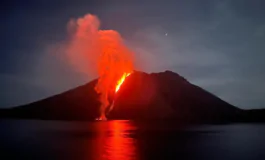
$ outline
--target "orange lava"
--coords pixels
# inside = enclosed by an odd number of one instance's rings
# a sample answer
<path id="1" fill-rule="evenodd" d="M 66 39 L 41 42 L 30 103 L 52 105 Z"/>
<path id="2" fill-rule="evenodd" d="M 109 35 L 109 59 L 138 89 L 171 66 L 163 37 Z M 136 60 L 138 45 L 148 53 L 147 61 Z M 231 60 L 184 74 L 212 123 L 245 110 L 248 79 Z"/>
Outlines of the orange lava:
<path id="1" fill-rule="evenodd" d="M 116 94 L 125 80 L 126 78 L 127 77 L 132 73 L 124 73 L 120 80 L 118 80 L 115 90 Z"/>

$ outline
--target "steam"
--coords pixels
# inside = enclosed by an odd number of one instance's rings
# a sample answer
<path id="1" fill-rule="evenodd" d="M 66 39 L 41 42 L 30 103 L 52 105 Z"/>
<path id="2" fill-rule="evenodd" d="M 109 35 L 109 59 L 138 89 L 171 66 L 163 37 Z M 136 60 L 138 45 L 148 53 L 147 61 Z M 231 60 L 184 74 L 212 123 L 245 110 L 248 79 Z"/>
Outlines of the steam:
<path id="1" fill-rule="evenodd" d="M 88 14 L 83 17 L 76 19 L 72 19 L 68 24 L 68 30 L 70 37 L 69 41 L 67 45 L 67 54 L 72 65 L 79 71 L 87 74 L 91 73 L 95 73 L 99 76 L 97 83 L 95 87 L 95 91 L 100 94 L 99 102 L 101 102 L 100 111 L 100 119 L 106 119 L 105 115 L 106 109 L 110 103 L 108 97 L 109 92 L 115 91 L 115 87 L 120 78 L 126 73 L 131 73 L 133 69 L 133 55 L 131 51 L 125 45 L 122 38 L 118 32 L 113 30 L 99 30 L 100 24 L 100 20 L 94 15 Z"/>

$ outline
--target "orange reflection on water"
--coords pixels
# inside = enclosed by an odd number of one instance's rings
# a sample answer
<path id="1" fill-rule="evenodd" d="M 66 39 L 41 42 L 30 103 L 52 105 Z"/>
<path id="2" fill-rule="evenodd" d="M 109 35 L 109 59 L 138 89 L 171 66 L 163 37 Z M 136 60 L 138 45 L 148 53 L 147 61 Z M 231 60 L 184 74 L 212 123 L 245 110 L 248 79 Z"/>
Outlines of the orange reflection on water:
<path id="1" fill-rule="evenodd" d="M 100 122 L 100 126 L 97 126 L 98 135 L 96 144 L 97 147 L 96 151 L 98 155 L 99 153 L 97 160 L 107 159 L 108 160 L 135 160 L 139 159 L 136 144 L 136 140 L 130 136 L 132 133 L 136 128 L 131 121 L 106 121 L 104 122 Z"/>

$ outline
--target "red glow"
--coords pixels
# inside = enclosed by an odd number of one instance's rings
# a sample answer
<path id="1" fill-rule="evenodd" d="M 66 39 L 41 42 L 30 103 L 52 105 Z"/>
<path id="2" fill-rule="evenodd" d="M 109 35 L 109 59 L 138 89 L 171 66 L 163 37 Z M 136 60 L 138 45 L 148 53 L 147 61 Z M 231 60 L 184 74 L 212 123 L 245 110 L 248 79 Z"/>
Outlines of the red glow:
<path id="1" fill-rule="evenodd" d="M 107 107 L 111 104 L 108 99 L 110 91 L 114 90 L 117 92 L 124 81 L 126 77 L 130 75 L 134 68 L 134 63 L 133 52 L 126 46 L 122 37 L 117 31 L 113 30 L 100 30 L 100 21 L 97 16 L 88 14 L 83 17 L 76 19 L 71 20 L 68 27 L 70 35 L 70 40 L 69 45 L 67 48 L 67 52 L 69 55 L 70 62 L 72 62 L 74 66 L 78 66 L 80 72 L 90 75 L 90 71 L 97 72 L 98 76 L 98 81 L 94 88 L 99 95 L 99 99 L 100 105 L 99 109 L 101 114 L 97 120 L 106 120 L 105 114 Z"/>
<path id="2" fill-rule="evenodd" d="M 130 122 L 124 121 L 114 121 L 110 123 L 109 126 L 110 127 L 112 132 L 111 135 L 108 139 L 106 144 L 107 148 L 107 152 L 106 159 L 113 160 L 129 160 L 138 159 L 138 154 L 136 146 L 136 142 L 131 138 L 129 137 L 128 130 L 133 130 L 136 128 Z"/>

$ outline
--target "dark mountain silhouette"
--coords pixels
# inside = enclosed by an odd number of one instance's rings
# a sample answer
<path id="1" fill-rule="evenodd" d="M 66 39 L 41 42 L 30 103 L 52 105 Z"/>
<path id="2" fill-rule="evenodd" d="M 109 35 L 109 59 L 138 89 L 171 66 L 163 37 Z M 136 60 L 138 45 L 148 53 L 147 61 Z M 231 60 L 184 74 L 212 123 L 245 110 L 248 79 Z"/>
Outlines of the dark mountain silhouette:
<path id="1" fill-rule="evenodd" d="M 190 83 L 185 79 L 176 73 L 169 71 L 149 74 L 136 71 L 128 77 L 121 87 L 117 94 L 110 94 L 110 100 L 115 100 L 114 109 L 107 113 L 108 119 L 124 119 L 147 120 L 154 119 L 175 120 L 179 122 L 213 123 L 252 121 L 260 121 L 264 119 L 265 111 L 263 110 L 256 110 L 248 111 L 242 110 L 228 103 L 199 87 Z M 1 117 L 8 118 L 46 119 L 53 120 L 94 120 L 99 114 L 99 104 L 98 99 L 99 95 L 94 91 L 94 87 L 97 81 L 96 79 L 86 84 L 58 95 L 29 104 L 0 111 Z"/>

